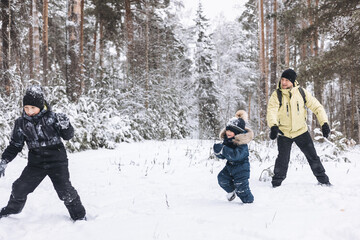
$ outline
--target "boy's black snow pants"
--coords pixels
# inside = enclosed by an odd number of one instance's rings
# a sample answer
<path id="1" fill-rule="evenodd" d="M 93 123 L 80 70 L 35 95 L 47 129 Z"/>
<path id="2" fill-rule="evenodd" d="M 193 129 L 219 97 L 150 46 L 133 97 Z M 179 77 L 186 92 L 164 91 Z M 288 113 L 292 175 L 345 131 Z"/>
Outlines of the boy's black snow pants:
<path id="1" fill-rule="evenodd" d="M 312 140 L 310 135 L 308 131 L 303 134 L 295 138 L 291 139 L 284 136 L 278 136 L 277 140 L 278 148 L 278 156 L 275 163 L 274 174 L 272 181 L 272 185 L 275 187 L 280 186 L 282 182 L 286 177 L 290 158 L 291 147 L 293 142 L 297 143 L 296 144 L 305 155 L 313 173 L 317 179 L 320 183 L 325 184 L 329 183 L 329 177 L 325 174 L 325 170 L 317 154 Z"/>
<path id="2" fill-rule="evenodd" d="M 51 168 L 43 168 L 31 166 L 26 166 L 21 175 L 13 184 L 12 189 L 11 195 L 7 206 L 2 209 L 0 213 L 1 216 L 7 216 L 5 215 L 20 213 L 24 206 L 27 199 L 27 195 L 35 190 L 36 188 L 42 181 L 46 176 L 49 176 L 57 193 L 59 197 L 64 203 L 68 210 L 72 219 L 75 220 L 83 219 L 85 216 L 85 210 L 80 200 L 78 193 L 72 185 L 69 179 L 68 165 Z"/>

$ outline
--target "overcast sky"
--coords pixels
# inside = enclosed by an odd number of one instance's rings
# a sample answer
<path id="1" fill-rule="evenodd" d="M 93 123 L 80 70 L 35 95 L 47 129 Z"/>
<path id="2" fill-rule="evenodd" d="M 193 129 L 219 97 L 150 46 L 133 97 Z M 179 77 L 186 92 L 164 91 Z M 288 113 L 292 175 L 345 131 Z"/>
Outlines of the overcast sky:
<path id="1" fill-rule="evenodd" d="M 201 2 L 203 6 L 204 13 L 207 18 L 211 20 L 213 20 L 221 14 L 225 18 L 230 21 L 241 15 L 241 13 L 243 10 L 243 5 L 245 4 L 246 0 L 201 0 Z M 195 18 L 195 14 L 198 7 L 199 0 L 183 0 L 185 7 L 184 11 L 188 14 L 189 12 L 193 19 Z"/>

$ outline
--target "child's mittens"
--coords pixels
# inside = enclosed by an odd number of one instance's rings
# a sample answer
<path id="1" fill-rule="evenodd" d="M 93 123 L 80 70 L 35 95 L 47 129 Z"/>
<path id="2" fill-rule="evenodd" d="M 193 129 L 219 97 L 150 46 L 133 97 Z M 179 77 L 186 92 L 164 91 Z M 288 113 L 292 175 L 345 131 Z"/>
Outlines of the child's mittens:
<path id="1" fill-rule="evenodd" d="M 70 122 L 69 118 L 63 113 L 57 113 L 56 116 L 58 123 L 57 121 L 57 125 L 58 125 L 60 129 L 68 129 Z"/>
<path id="2" fill-rule="evenodd" d="M 221 154 L 223 146 L 223 144 L 219 143 L 215 144 L 214 144 L 213 148 L 215 156 L 216 155 L 217 155 Z"/>
<path id="3" fill-rule="evenodd" d="M 223 142 L 224 145 L 228 147 L 233 148 L 233 149 L 237 147 L 234 143 L 234 141 L 233 143 L 234 138 L 230 138 L 229 140 L 229 138 L 225 138 Z"/>

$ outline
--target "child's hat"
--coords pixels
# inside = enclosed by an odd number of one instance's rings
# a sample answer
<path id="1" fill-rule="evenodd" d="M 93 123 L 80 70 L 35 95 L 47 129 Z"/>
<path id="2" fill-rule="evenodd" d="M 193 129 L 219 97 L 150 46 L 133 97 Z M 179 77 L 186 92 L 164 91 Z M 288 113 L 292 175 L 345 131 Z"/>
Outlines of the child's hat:
<path id="1" fill-rule="evenodd" d="M 235 117 L 231 118 L 226 125 L 226 130 L 229 130 L 235 133 L 235 135 L 245 132 L 245 122 L 247 119 L 247 114 L 244 110 L 240 110 L 236 112 Z"/>
<path id="2" fill-rule="evenodd" d="M 42 90 L 40 86 L 35 85 L 28 88 L 27 89 L 24 97 L 23 98 L 23 106 L 28 105 L 35 106 L 39 108 L 41 111 L 44 107 L 44 95 Z"/>

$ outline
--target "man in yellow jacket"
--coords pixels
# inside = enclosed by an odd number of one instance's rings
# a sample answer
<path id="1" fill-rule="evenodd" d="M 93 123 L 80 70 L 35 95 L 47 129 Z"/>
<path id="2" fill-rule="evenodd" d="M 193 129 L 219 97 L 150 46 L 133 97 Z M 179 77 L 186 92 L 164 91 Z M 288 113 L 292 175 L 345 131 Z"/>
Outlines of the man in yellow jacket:
<path id="1" fill-rule="evenodd" d="M 273 140 L 277 138 L 278 150 L 278 156 L 275 163 L 274 174 L 272 181 L 273 187 L 278 187 L 286 177 L 292 143 L 295 142 L 300 149 L 305 155 L 308 161 L 312 171 L 320 184 L 330 186 L 329 177 L 325 174 L 325 170 L 317 154 L 306 123 L 307 113 L 305 106 L 311 110 L 316 116 L 322 128 L 323 137 L 328 137 L 330 130 L 326 113 L 323 107 L 316 98 L 312 96 L 309 92 L 304 89 L 299 87 L 296 78 L 296 72 L 291 69 L 287 69 L 282 74 L 277 90 L 273 92 L 270 98 L 267 109 L 267 124 L 271 128 L 270 137 Z"/>

